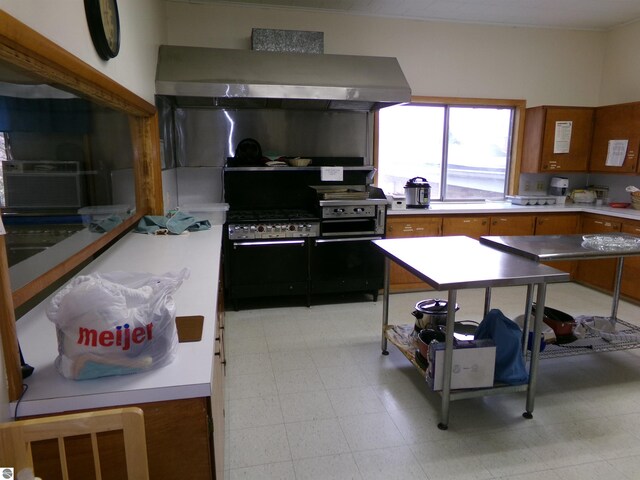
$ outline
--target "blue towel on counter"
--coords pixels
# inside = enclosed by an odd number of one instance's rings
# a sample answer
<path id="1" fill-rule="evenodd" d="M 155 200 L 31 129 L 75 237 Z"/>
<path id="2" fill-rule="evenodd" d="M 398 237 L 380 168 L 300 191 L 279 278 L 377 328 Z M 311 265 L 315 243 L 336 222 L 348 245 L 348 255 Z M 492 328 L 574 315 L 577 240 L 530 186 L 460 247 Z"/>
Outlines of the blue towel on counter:
<path id="1" fill-rule="evenodd" d="M 521 343 L 522 333 L 520 328 L 515 322 L 508 318 L 499 309 L 492 309 L 487 314 L 478 327 L 475 334 L 475 339 L 490 339 L 494 341 L 496 347 L 495 374 L 494 378 L 496 382 L 514 385 L 525 384 L 528 380 L 528 374 L 526 370 Z"/>
<path id="2" fill-rule="evenodd" d="M 89 228 L 90 232 L 105 233 L 110 231 L 115 227 L 123 222 L 122 218 L 118 215 L 112 215 L 99 221 L 93 222 L 90 223 Z"/>
<path id="3" fill-rule="evenodd" d="M 152 234 L 156 235 L 163 234 L 174 234 L 179 235 L 186 231 L 190 232 L 210 229 L 211 227 L 209 220 L 201 220 L 179 211 L 169 217 L 161 216 L 155 216 L 147 215 L 142 218 L 134 231 L 138 233 Z"/>

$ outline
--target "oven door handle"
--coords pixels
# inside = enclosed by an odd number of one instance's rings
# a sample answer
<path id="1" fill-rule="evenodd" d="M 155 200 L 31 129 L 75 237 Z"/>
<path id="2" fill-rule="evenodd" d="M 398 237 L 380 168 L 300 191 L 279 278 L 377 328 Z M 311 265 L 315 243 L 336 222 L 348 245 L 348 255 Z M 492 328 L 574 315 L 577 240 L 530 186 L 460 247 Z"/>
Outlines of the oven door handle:
<path id="1" fill-rule="evenodd" d="M 351 237 L 347 238 L 329 239 L 323 239 L 315 240 L 314 243 L 315 245 L 327 243 L 351 242 L 362 241 L 368 241 L 379 240 L 383 237 L 378 236 L 376 237 Z"/>
<path id="2" fill-rule="evenodd" d="M 306 240 L 275 240 L 273 241 L 269 241 L 247 242 L 233 242 L 233 247 L 236 248 L 240 246 L 245 247 L 273 246 L 280 245 L 293 245 L 304 246 Z"/>

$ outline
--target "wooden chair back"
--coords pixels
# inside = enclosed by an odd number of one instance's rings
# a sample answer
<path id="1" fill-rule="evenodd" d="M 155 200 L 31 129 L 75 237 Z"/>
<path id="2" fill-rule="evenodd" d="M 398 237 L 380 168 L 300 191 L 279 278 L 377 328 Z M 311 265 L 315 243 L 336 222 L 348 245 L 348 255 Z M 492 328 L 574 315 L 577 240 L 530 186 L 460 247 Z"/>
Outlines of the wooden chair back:
<path id="1" fill-rule="evenodd" d="M 70 480 L 69 472 L 72 468 L 73 457 L 67 454 L 67 445 L 71 437 L 89 436 L 93 461 L 93 469 L 96 480 L 102 480 L 103 470 L 100 462 L 99 433 L 122 431 L 126 464 L 127 480 L 148 480 L 149 476 L 143 411 L 135 407 L 122 408 L 21 420 L 0 424 L 0 465 L 13 467 L 16 475 L 25 468 L 34 470 L 34 457 L 32 443 L 48 440 L 56 441 L 62 480 Z M 34 471 L 35 475 L 50 478 L 49 472 Z"/>

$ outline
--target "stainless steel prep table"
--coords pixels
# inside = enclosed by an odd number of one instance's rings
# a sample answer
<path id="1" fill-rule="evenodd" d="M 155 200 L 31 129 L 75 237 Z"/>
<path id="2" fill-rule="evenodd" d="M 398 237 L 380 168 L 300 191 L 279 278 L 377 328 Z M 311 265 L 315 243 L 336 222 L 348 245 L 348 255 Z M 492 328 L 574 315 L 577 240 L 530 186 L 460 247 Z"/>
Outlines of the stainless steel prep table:
<path id="1" fill-rule="evenodd" d="M 383 354 L 387 353 L 387 336 L 389 301 L 389 275 L 391 259 L 402 266 L 436 289 L 448 291 L 448 305 L 456 305 L 457 289 L 485 288 L 485 314 L 489 309 L 491 287 L 528 285 L 526 312 L 530 307 L 530 293 L 537 284 L 537 304 L 544 306 L 547 283 L 552 283 L 569 281 L 569 274 L 525 258 L 486 246 L 471 238 L 462 236 L 442 237 L 424 237 L 377 240 L 373 242 L 385 255 L 385 271 L 382 320 L 383 328 L 381 345 Z M 531 355 L 529 370 L 529 382 L 525 385 L 509 385 L 480 389 L 451 391 L 451 370 L 453 354 L 453 330 L 455 319 L 455 309 L 449 309 L 447 314 L 442 396 L 439 428 L 444 429 L 448 427 L 450 400 L 527 390 L 526 412 L 522 415 L 531 419 L 534 403 L 538 358 L 537 353 Z M 539 351 L 543 309 L 536 309 L 533 352 Z"/>
<path id="2" fill-rule="evenodd" d="M 596 235 L 573 235 L 503 236 L 486 236 L 479 238 L 482 244 L 531 259 L 539 262 L 567 260 L 578 260 L 608 258 L 617 258 L 617 265 L 610 318 L 613 322 L 617 322 L 617 312 L 620 294 L 620 286 L 622 275 L 624 256 L 640 256 L 640 242 L 636 245 L 631 244 L 623 247 L 615 244 L 608 245 L 604 244 L 598 249 L 585 243 L 584 237 L 592 237 Z M 619 233 L 603 233 L 596 236 L 606 239 L 614 239 L 618 237 L 632 239 L 640 239 L 635 235 Z"/>

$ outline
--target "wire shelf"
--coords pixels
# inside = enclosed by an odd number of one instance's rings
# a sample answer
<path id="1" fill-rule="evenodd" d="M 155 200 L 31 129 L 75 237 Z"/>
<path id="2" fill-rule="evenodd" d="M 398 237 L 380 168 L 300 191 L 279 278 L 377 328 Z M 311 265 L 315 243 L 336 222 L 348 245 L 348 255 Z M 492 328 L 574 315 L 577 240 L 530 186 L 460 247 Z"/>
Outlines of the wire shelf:
<path id="1" fill-rule="evenodd" d="M 541 360 L 545 359 L 596 353 L 626 350 L 640 348 L 640 342 L 635 339 L 627 341 L 620 340 L 612 341 L 608 341 L 604 339 L 596 332 L 591 332 L 586 334 L 585 338 L 578 339 L 573 342 L 561 345 L 551 344 L 547 344 L 545 349 L 541 352 L 539 357 Z M 640 338 L 640 327 L 634 325 L 619 319 L 616 319 L 616 333 Z M 530 356 L 530 351 L 527 355 Z"/>

